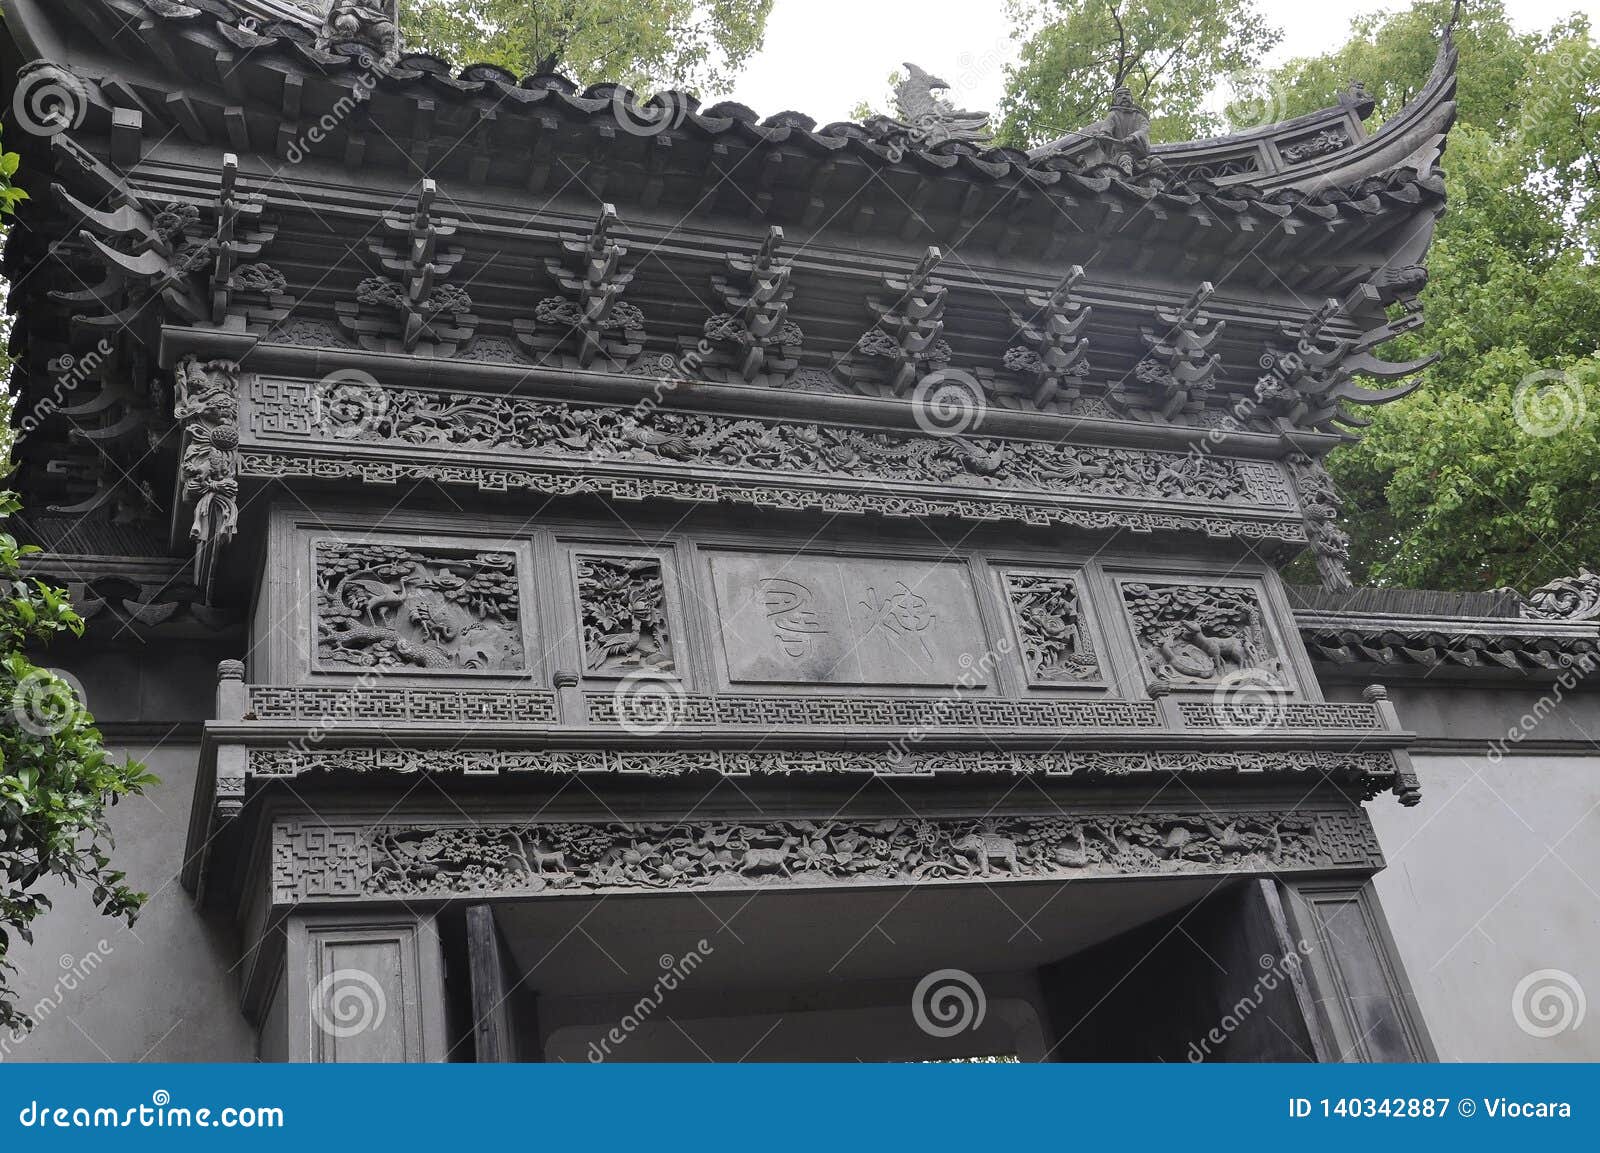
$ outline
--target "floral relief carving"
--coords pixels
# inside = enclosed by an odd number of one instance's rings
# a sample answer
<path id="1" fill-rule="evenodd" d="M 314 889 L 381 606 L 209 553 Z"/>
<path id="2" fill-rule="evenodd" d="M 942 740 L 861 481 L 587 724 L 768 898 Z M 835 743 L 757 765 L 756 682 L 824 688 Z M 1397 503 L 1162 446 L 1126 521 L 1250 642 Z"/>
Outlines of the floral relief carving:
<path id="1" fill-rule="evenodd" d="M 352 544 L 322 541 L 315 548 L 317 662 L 324 668 L 374 668 L 430 670 L 517 671 L 524 668 L 517 559 L 509 552 L 456 553 L 376 543 Z"/>
<path id="2" fill-rule="evenodd" d="M 667 617 L 665 581 L 662 563 L 657 558 L 581 555 L 576 558 L 585 668 L 590 674 L 623 675 L 641 669 L 670 674 L 675 667 L 672 638 Z"/>
<path id="3" fill-rule="evenodd" d="M 1081 682 L 1098 678 L 1100 671 L 1076 580 L 1069 576 L 1009 572 L 1004 575 L 1007 597 L 1020 638 L 1023 655 L 1031 682 L 1046 684 Z"/>
<path id="4" fill-rule="evenodd" d="M 1157 681 L 1213 683 L 1240 672 L 1257 671 L 1269 682 L 1281 683 L 1281 662 L 1272 644 L 1257 593 L 1252 589 L 1232 586 L 1177 584 L 1125 583 L 1121 591 L 1149 677 Z"/>

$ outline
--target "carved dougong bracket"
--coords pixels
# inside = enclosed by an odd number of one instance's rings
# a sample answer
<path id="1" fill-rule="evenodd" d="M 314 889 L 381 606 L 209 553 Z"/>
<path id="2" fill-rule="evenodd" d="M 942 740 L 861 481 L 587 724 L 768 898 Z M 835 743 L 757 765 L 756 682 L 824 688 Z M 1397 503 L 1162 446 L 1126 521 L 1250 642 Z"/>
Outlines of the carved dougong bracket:
<path id="1" fill-rule="evenodd" d="M 1349 412 L 1344 402 L 1367 406 L 1389 403 L 1412 393 L 1421 381 L 1391 389 L 1364 389 L 1354 379 L 1356 373 L 1390 381 L 1414 375 L 1438 359 L 1437 354 L 1407 362 L 1385 362 L 1371 355 L 1369 350 L 1421 324 L 1421 310 L 1414 308 L 1414 296 L 1426 279 L 1425 271 L 1413 268 L 1396 275 L 1386 272 L 1358 289 L 1343 302 L 1329 297 L 1304 323 L 1281 325 L 1281 333 L 1291 342 L 1287 350 L 1268 342 L 1261 361 L 1271 369 L 1259 382 L 1255 392 L 1265 408 L 1296 426 L 1337 433 L 1339 425 L 1365 427 L 1371 420 Z M 1355 306 L 1370 304 L 1380 307 L 1404 299 L 1408 301 L 1406 314 L 1353 340 L 1334 336 L 1328 329 L 1335 319 L 1349 315 Z"/>
<path id="2" fill-rule="evenodd" d="M 1018 343 L 1012 345 L 1005 354 L 1004 363 L 1008 370 L 1030 378 L 1035 382 L 1034 405 L 1042 408 L 1064 391 L 1067 398 L 1075 399 L 1080 393 L 1074 384 L 1068 384 L 1069 378 L 1080 378 L 1088 374 L 1088 339 L 1079 335 L 1092 316 L 1092 309 L 1074 299 L 1073 291 L 1086 274 L 1081 266 L 1073 265 L 1052 294 L 1027 293 L 1026 300 L 1035 311 L 1031 319 L 1010 313 Z"/>
<path id="3" fill-rule="evenodd" d="M 754 258 L 727 256 L 728 274 L 712 276 L 712 289 L 728 310 L 709 319 L 703 328 L 706 341 L 732 349 L 738 375 L 747 383 L 755 383 L 764 374 L 784 379 L 796 370 L 803 336 L 799 327 L 787 320 L 789 302 L 795 293 L 790 284 L 791 265 L 779 263 L 778 252 L 783 240 L 783 229 L 772 226 L 760 251 Z"/>
<path id="4" fill-rule="evenodd" d="M 868 297 L 868 308 L 878 317 L 876 325 L 856 342 L 860 357 L 881 359 L 888 362 L 888 390 L 897 396 L 909 392 L 928 374 L 943 370 L 953 357 L 950 347 L 942 337 L 947 288 L 933 282 L 933 274 L 942 260 L 941 249 L 930 246 L 909 276 L 883 275 L 881 282 L 892 298 Z M 862 372 L 863 364 L 859 359 L 841 368 L 848 376 L 879 374 Z"/>
<path id="5" fill-rule="evenodd" d="M 239 435 L 238 424 L 238 364 L 219 360 L 204 362 L 191 356 L 179 363 L 175 375 L 174 417 L 183 427 L 181 474 L 183 502 L 195 505 L 189 535 L 196 545 L 194 582 L 207 604 L 209 600 L 221 549 L 236 535 L 238 518 Z"/>
<path id="6" fill-rule="evenodd" d="M 1212 390 L 1221 359 L 1219 354 L 1206 355 L 1225 328 L 1225 322 L 1213 318 L 1203 307 L 1216 291 L 1210 282 L 1203 282 L 1180 308 L 1155 307 L 1155 317 L 1167 328 L 1160 332 L 1144 326 L 1140 334 L 1149 351 L 1133 371 L 1145 397 L 1136 400 L 1116 392 L 1108 398 L 1126 411 L 1143 403 L 1152 404 L 1163 420 L 1172 421 L 1182 412 L 1204 408 L 1204 395 Z"/>
<path id="7" fill-rule="evenodd" d="M 422 351 L 448 358 L 472 339 L 478 323 L 469 294 L 458 286 L 446 282 L 464 256 L 463 249 L 439 243 L 455 234 L 458 222 L 433 212 L 438 192 L 435 180 L 423 180 L 412 212 L 390 212 L 382 222 L 389 239 L 371 242 L 369 249 L 388 276 L 373 276 L 360 281 L 354 302 L 339 302 L 336 307 L 340 324 L 350 338 L 371 351 L 412 353 Z"/>
<path id="8" fill-rule="evenodd" d="M 614 205 L 605 204 L 589 234 L 562 234 L 563 258 L 546 260 L 547 268 L 565 294 L 539 301 L 534 320 L 519 319 L 513 323 L 518 340 L 531 354 L 542 359 L 564 348 L 574 348 L 577 367 L 590 368 L 599 357 L 606 357 L 610 368 L 625 367 L 642 352 L 645 338 L 643 313 L 636 307 L 619 299 L 634 275 L 621 270 L 621 262 L 629 250 L 611 238 L 611 230 L 620 222 Z"/>
<path id="9" fill-rule="evenodd" d="M 221 186 L 217 202 L 216 255 L 211 277 L 211 324 L 224 327 L 232 313 L 243 313 L 239 319 L 252 334 L 263 335 L 287 317 L 294 304 L 283 275 L 265 263 L 241 263 L 241 258 L 257 257 L 276 236 L 276 225 L 261 221 L 266 196 L 260 194 L 244 195 L 238 189 L 239 163 L 234 154 L 224 156 Z"/>

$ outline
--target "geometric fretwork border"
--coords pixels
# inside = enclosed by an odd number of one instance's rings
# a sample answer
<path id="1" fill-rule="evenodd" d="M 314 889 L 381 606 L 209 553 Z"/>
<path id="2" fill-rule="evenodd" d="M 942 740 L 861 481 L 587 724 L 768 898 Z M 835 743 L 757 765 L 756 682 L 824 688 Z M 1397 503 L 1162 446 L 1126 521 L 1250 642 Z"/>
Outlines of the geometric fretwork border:
<path id="1" fill-rule="evenodd" d="M 977 774 L 1072 776 L 1113 779 L 1161 774 L 1255 780 L 1289 777 L 1352 786 L 1367 798 L 1392 788 L 1404 788 L 1411 774 L 1402 769 L 1392 751 L 1265 750 L 1251 751 L 1179 750 L 1115 751 L 1095 750 L 1007 751 L 991 749 L 920 749 L 896 748 L 849 750 L 651 748 L 519 749 L 387 747 L 250 747 L 246 761 L 247 777 L 260 781 L 324 773 L 402 775 L 422 773 L 467 776 L 595 774 L 668 778 L 706 774 L 736 777 L 827 775 L 914 777 Z"/>
<path id="2" fill-rule="evenodd" d="M 560 821 L 517 823 L 385 823 L 361 825 L 296 818 L 279 819 L 272 829 L 272 893 L 278 906 L 310 901 L 449 899 L 462 896 L 543 897 L 653 891 L 699 891 L 1034 881 L 1055 879 L 1380 869 L 1384 861 L 1366 813 L 1353 807 L 1339 810 L 1214 810 L 910 818 L 744 818 L 689 822 Z"/>

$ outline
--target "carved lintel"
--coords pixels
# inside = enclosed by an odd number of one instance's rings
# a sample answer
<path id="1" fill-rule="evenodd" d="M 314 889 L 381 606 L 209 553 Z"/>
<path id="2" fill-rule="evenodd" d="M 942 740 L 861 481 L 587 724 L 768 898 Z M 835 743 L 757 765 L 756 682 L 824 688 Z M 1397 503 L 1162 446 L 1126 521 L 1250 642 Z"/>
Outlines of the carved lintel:
<path id="1" fill-rule="evenodd" d="M 448 899 L 465 894 L 572 896 L 609 892 L 748 890 L 754 888 L 1072 880 L 1076 878 L 1333 870 L 1376 871 L 1384 861 L 1370 822 L 1361 810 L 1206 810 L 1191 812 L 1162 811 L 909 818 L 824 817 L 776 819 L 760 817 L 715 821 L 341 824 L 322 820 L 281 819 L 272 826 L 272 889 L 277 905 L 310 901 Z"/>

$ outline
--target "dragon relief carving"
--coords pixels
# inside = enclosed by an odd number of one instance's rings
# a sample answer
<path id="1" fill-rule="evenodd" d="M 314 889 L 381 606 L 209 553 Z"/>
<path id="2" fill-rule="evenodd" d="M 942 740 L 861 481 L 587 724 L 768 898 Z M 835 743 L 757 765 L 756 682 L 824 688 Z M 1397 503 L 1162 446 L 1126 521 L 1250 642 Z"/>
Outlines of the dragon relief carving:
<path id="1" fill-rule="evenodd" d="M 1195 814 L 1166 812 L 973 819 L 812 819 L 613 823 L 565 822 L 458 826 L 394 825 L 368 827 L 351 840 L 295 823 L 276 827 L 274 888 L 282 897 L 444 898 L 463 893 L 686 889 L 1060 878 L 1088 875 L 1149 874 L 1371 866 L 1382 861 L 1369 824 L 1359 811 L 1334 813 L 1250 811 Z M 335 844 L 346 846 L 334 862 Z"/>
<path id="2" fill-rule="evenodd" d="M 1295 485 L 1305 517 L 1308 535 L 1315 558 L 1322 586 L 1331 591 L 1350 591 L 1354 586 L 1347 567 L 1350 551 L 1350 538 L 1337 524 L 1341 504 L 1336 487 L 1323 462 L 1301 452 L 1287 455 L 1285 462 Z"/>
<path id="3" fill-rule="evenodd" d="M 969 489 L 1079 495 L 1284 508 L 1292 504 L 1286 476 L 1277 465 L 1194 453 L 1180 454 L 967 436 L 933 437 L 669 411 L 579 406 L 514 397 L 446 393 L 384 387 L 382 397 L 343 426 L 334 412 L 319 426 L 288 412 L 272 412 L 274 402 L 263 396 L 257 418 L 290 435 L 325 436 L 341 444 L 386 443 L 413 447 L 509 451 L 592 466 L 598 462 L 665 462 L 727 470 L 944 485 Z"/>
<path id="4" fill-rule="evenodd" d="M 1237 672 L 1256 672 L 1269 683 L 1281 683 L 1281 662 L 1271 642 L 1257 594 L 1251 589 L 1232 586 L 1140 583 L 1123 584 L 1122 595 L 1151 681 L 1216 683 Z"/>
<path id="5" fill-rule="evenodd" d="M 598 675 L 622 675 L 643 669 L 667 675 L 675 670 L 672 639 L 668 624 L 665 583 L 662 563 L 654 558 L 582 555 L 576 558 L 586 671 Z"/>
<path id="6" fill-rule="evenodd" d="M 1072 577 L 1010 572 L 1004 578 L 1008 599 L 1018 631 L 1030 681 L 1043 684 L 1076 683 L 1099 678 L 1100 670 L 1076 581 Z"/>
<path id="7" fill-rule="evenodd" d="M 1531 592 L 1519 610 L 1521 618 L 1528 619 L 1573 622 L 1591 621 L 1600 618 L 1600 575 L 1581 566 L 1577 575 L 1559 578 Z"/>
<path id="8" fill-rule="evenodd" d="M 517 559 L 513 553 L 424 550 L 386 544 L 320 541 L 315 549 L 317 663 L 325 669 L 370 668 L 432 672 L 462 670 L 512 672 L 524 669 Z"/>

